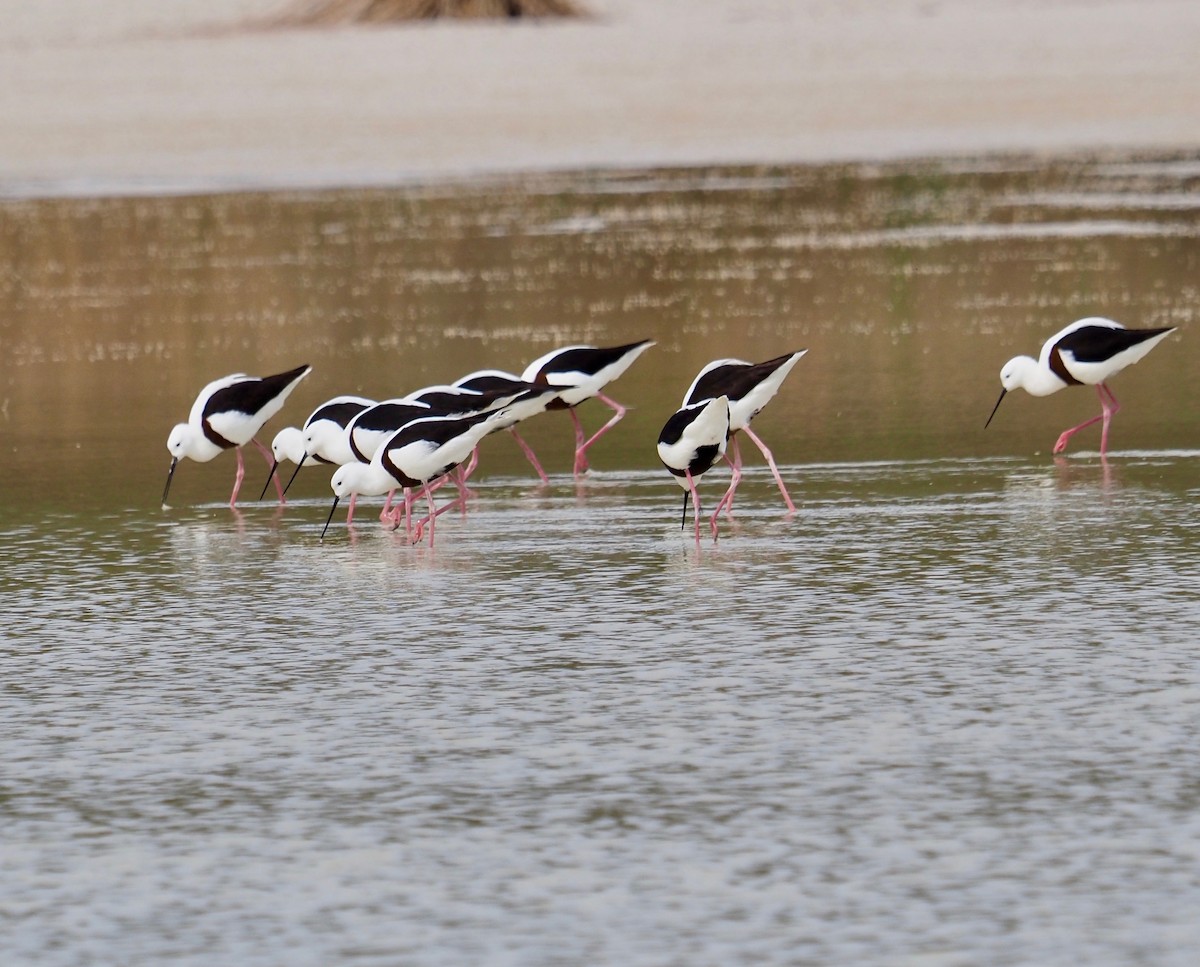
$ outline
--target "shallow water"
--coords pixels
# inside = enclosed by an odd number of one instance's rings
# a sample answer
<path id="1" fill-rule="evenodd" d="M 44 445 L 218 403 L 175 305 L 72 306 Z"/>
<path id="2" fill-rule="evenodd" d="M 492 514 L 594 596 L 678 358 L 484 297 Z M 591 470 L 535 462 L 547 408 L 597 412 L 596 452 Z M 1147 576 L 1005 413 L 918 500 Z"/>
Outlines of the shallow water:
<path id="1" fill-rule="evenodd" d="M 1102 462 L 1083 439 L 1065 460 L 1041 455 L 1063 426 L 1090 414 L 1092 395 L 1010 399 L 984 435 L 1000 362 L 1094 305 L 1142 324 L 1189 320 L 1197 230 L 1191 182 L 1170 165 L 1135 160 L 995 174 L 945 169 L 928 218 L 960 229 L 892 226 L 908 173 L 840 170 L 714 175 L 698 196 L 668 175 L 603 179 L 538 193 L 168 200 L 22 204 L 5 213 L 7 240 L 57 237 L 58 282 L 40 287 L 10 269 L 6 293 L 0 582 L 3 590 L 0 948 L 11 963 L 488 964 L 1192 964 L 1200 944 L 1200 846 L 1197 475 L 1190 334 L 1185 331 L 1114 385 L 1126 405 L 1113 425 L 1115 454 Z M 560 417 L 530 434 L 555 474 L 550 488 L 536 489 L 511 442 L 488 443 L 469 514 L 440 520 L 436 548 L 413 547 L 372 521 L 371 505 L 318 541 L 328 505 L 323 474 L 304 476 L 289 506 L 224 507 L 232 460 L 182 467 L 169 511 L 159 510 L 167 430 L 209 374 L 305 358 L 317 367 L 290 417 L 330 394 L 332 373 L 367 373 L 384 358 L 410 386 L 544 351 L 547 336 L 530 326 L 572 305 L 552 338 L 613 342 L 653 334 L 661 344 L 618 385 L 631 411 L 579 486 L 564 475 L 569 429 Z M 800 510 L 790 518 L 756 455 L 719 542 L 697 545 L 679 528 L 680 490 L 652 465 L 652 436 L 701 360 L 730 352 L 762 359 L 799 343 L 813 350 L 757 425 L 775 449 Z M 404 305 L 413 328 L 322 320 L 323 260 L 277 254 L 305 251 L 304 212 L 341 206 L 370 224 L 404 204 L 431 238 L 369 242 L 337 272 L 388 264 L 372 306 Z M 132 246 L 129 205 L 175 216 L 189 205 L 212 213 L 206 228 L 160 228 L 188 258 L 153 270 L 115 243 L 61 254 L 88 222 Z M 227 247 L 234 236 L 268 250 L 279 277 L 265 280 Z M 1011 229 L 965 230 L 1005 207 L 1030 206 Z M 958 279 L 906 302 L 902 279 Z M 548 282 L 546 238 L 565 245 L 559 282 Z M 263 306 L 290 298 L 307 308 L 270 322 Z M 249 310 L 230 322 L 212 305 L 241 294 Z M 826 204 L 782 205 L 779 182 Z M 1099 204 L 1134 213 L 1108 235 Z M 438 307 L 475 327 L 436 333 Z M 160 333 L 149 314 L 164 300 L 177 302 Z M 525 232 L 555 210 L 559 235 Z M 1045 225 L 1070 187 L 1072 217 Z M 264 237 L 226 217 L 243 206 Z M 478 252 L 493 237 L 510 238 L 504 254 Z M 248 489 L 266 469 L 249 455 Z"/>

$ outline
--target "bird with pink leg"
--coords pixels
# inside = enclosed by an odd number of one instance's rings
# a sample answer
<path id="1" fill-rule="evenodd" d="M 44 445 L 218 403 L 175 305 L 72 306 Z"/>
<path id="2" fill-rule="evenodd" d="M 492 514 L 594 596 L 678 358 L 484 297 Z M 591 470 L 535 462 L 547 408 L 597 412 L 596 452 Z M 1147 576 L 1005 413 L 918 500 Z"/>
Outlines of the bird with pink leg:
<path id="1" fill-rule="evenodd" d="M 376 450 L 369 463 L 352 462 L 339 467 L 330 482 L 335 498 L 321 536 L 322 540 L 340 500 L 347 496 L 384 494 L 399 489 L 424 493 L 429 505 L 429 515 L 416 525 L 416 540 L 420 540 L 424 527 L 429 526 L 429 545 L 433 547 L 435 519 L 458 501 L 436 508 L 433 499 L 434 485 L 465 461 L 484 437 L 508 426 L 524 407 L 534 412 L 540 409 L 541 397 L 554 393 L 546 388 L 537 388 L 524 393 L 507 407 L 470 414 L 427 417 L 411 421 L 398 430 Z M 397 515 L 394 527 L 398 527 L 401 518 Z"/>
<path id="2" fill-rule="evenodd" d="M 578 478 L 588 470 L 587 451 L 625 416 L 627 408 L 604 393 L 604 388 L 624 373 L 642 353 L 655 344 L 653 340 L 643 340 L 635 343 L 612 347 L 598 347 L 583 345 L 568 346 L 548 353 L 530 363 L 521 375 L 522 381 L 559 388 L 563 390 L 548 405 L 548 409 L 567 409 L 574 426 L 576 443 L 573 475 Z M 593 397 L 614 411 L 614 415 L 590 438 L 586 438 L 576 410 L 579 404 Z"/>
<path id="3" fill-rule="evenodd" d="M 772 452 L 750 426 L 752 420 L 778 392 L 784 380 L 807 350 L 798 350 L 761 363 L 752 363 L 737 359 L 721 359 L 708 363 L 700 372 L 685 395 L 683 402 L 686 407 L 721 396 L 729 400 L 731 458 L 727 457 L 732 473 L 730 485 L 716 508 L 717 513 L 731 510 L 734 495 L 742 477 L 742 463 L 738 435 L 744 433 L 758 448 L 766 460 L 789 513 L 795 513 L 795 507 L 777 466 Z"/>
<path id="4" fill-rule="evenodd" d="M 697 484 L 700 478 L 725 454 L 730 432 L 730 402 L 728 397 L 720 396 L 713 399 L 687 405 L 674 413 L 665 423 L 658 438 L 657 449 L 659 459 L 685 491 L 682 511 L 681 528 L 686 524 L 687 503 L 690 496 L 693 507 L 695 539 L 699 545 L 701 506 Z M 714 543 L 717 538 L 717 520 L 720 510 L 720 504 L 709 520 Z"/>
<path id="5" fill-rule="evenodd" d="M 1074 322 L 1048 339 L 1042 346 L 1038 360 L 1028 356 L 1017 356 L 1007 362 L 1001 370 L 1002 391 L 985 425 L 990 424 L 1006 394 L 1018 387 L 1037 397 L 1050 395 L 1069 386 L 1095 385 L 1102 410 L 1100 414 L 1062 432 L 1053 447 L 1053 454 L 1063 453 L 1073 435 L 1085 428 L 1102 421 L 1100 456 L 1107 455 L 1110 422 L 1121 406 L 1106 383 L 1115 375 L 1143 358 L 1177 327 L 1130 329 L 1110 319 L 1099 317 L 1088 317 Z"/>
<path id="6" fill-rule="evenodd" d="M 237 373 L 212 381 L 202 389 L 193 404 L 187 422 L 176 425 L 169 435 L 167 446 L 172 458 L 162 499 L 164 508 L 174 474 L 181 459 L 187 458 L 200 462 L 208 462 L 225 450 L 234 449 L 237 456 L 237 469 L 229 506 L 235 506 L 245 472 L 241 448 L 247 443 L 253 443 L 263 455 L 269 467 L 273 465 L 272 453 L 255 438 L 265 423 L 280 411 L 288 396 L 311 370 L 310 366 L 304 365 L 286 372 L 260 378 Z M 284 500 L 283 489 L 275 477 L 280 503 Z"/>

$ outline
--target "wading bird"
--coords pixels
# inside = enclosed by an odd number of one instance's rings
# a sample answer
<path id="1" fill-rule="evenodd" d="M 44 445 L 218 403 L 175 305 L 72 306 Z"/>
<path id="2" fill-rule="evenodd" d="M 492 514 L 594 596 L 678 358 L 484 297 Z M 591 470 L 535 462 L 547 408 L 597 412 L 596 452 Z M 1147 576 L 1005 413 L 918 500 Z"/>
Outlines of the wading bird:
<path id="1" fill-rule="evenodd" d="M 677 411 L 668 419 L 659 435 L 657 449 L 660 460 L 685 491 L 682 512 L 681 529 L 686 521 L 686 513 L 689 493 L 693 504 L 695 527 L 695 540 L 699 543 L 701 510 L 697 482 L 725 453 L 730 431 L 730 412 L 729 399 L 723 395 L 714 399 L 692 404 Z M 712 516 L 710 524 L 714 541 L 717 537 L 717 518 L 720 510 L 719 506 Z"/>
<path id="2" fill-rule="evenodd" d="M 567 409 L 574 424 L 576 441 L 574 475 L 579 478 L 588 468 L 586 451 L 622 419 L 628 409 L 603 393 L 603 388 L 624 373 L 642 352 L 654 345 L 653 339 L 615 347 L 569 346 L 547 353 L 529 364 L 520 377 L 525 381 L 562 389 L 558 397 L 549 403 L 548 409 Z M 587 440 L 575 408 L 584 401 L 595 397 L 614 411 L 614 416 Z"/>
<path id="3" fill-rule="evenodd" d="M 1047 396 L 1071 385 L 1095 385 L 1101 406 L 1100 414 L 1062 432 L 1053 447 L 1053 454 L 1062 453 L 1074 433 L 1103 420 L 1100 455 L 1106 455 L 1110 422 L 1120 405 L 1107 385 L 1107 380 L 1130 365 L 1135 364 L 1177 327 L 1129 329 L 1112 320 L 1099 317 L 1088 317 L 1072 323 L 1045 342 L 1037 360 L 1027 356 L 1017 356 L 1007 362 L 1001 370 L 1002 391 L 985 425 L 989 425 L 1006 393 L 1019 387 L 1036 396 Z"/>
<path id="4" fill-rule="evenodd" d="M 318 435 L 313 439 L 341 435 L 350 420 L 367 407 L 374 405 L 374 401 L 355 396 L 338 396 L 318 406 L 300 428 L 287 426 L 277 433 L 272 443 L 274 462 L 259 499 L 263 497 L 281 462 L 287 460 L 296 464 L 296 468 L 284 489 L 286 493 L 299 470 L 310 457 L 314 462 L 328 464 L 333 462 L 316 451 L 311 452 L 307 449 L 306 440 L 310 432 Z"/>
<path id="5" fill-rule="evenodd" d="M 251 441 L 260 450 L 268 464 L 272 463 L 271 453 L 254 438 L 264 424 L 281 409 L 289 394 L 312 369 L 305 365 L 286 372 L 261 378 L 236 373 L 214 381 L 203 388 L 193 404 L 187 422 L 176 425 L 169 435 L 167 446 L 172 458 L 162 499 L 165 506 L 173 475 L 180 460 L 186 457 L 199 462 L 208 462 L 224 450 L 235 449 L 237 456 L 237 470 L 229 506 L 235 506 L 244 474 L 244 463 L 240 447 Z M 283 502 L 283 491 L 276 480 L 279 497 Z"/>
<path id="6" fill-rule="evenodd" d="M 750 427 L 750 422 L 777 393 L 783 381 L 807 350 L 801 350 L 756 364 L 734 359 L 722 359 L 711 362 L 702 369 L 685 395 L 683 403 L 688 406 L 724 395 L 729 399 L 732 459 L 730 463 L 732 476 L 729 488 L 718 504 L 716 512 L 731 509 L 734 495 L 742 476 L 742 463 L 737 434 L 744 431 L 765 457 L 789 512 L 794 513 L 795 507 L 779 472 L 772 453 Z"/>

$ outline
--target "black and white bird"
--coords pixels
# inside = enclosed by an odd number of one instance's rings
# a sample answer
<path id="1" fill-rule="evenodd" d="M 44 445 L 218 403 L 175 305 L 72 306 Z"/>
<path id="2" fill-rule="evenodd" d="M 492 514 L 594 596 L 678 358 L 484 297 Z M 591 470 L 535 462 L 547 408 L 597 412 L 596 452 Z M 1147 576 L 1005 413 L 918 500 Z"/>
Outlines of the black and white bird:
<path id="1" fill-rule="evenodd" d="M 310 459 L 315 463 L 331 464 L 334 460 L 324 455 L 324 444 L 326 440 L 340 437 L 351 419 L 368 407 L 374 405 L 374 401 L 358 396 L 345 395 L 335 397 L 323 403 L 314 410 L 301 427 L 285 427 L 276 434 L 271 446 L 274 462 L 259 499 L 261 500 L 282 462 L 289 461 L 295 464 L 296 468 L 284 489 L 285 495 L 300 468 Z M 312 452 L 308 448 L 308 439 L 314 440 Z"/>
<path id="2" fill-rule="evenodd" d="M 470 457 L 478 443 L 488 434 L 504 427 L 511 416 L 507 408 L 460 416 L 435 416 L 411 421 L 396 432 L 377 450 L 369 463 L 346 463 L 336 471 L 331 481 L 335 498 L 326 525 L 326 529 L 340 499 L 349 495 L 382 495 L 401 488 L 423 488 L 429 503 L 429 516 L 418 524 L 417 540 L 424 525 L 429 524 L 430 547 L 434 539 L 434 521 L 440 512 L 435 508 L 430 484 L 444 477 Z M 512 406 L 535 405 L 537 392 L 524 394 L 535 399 L 518 401 Z"/>
<path id="3" fill-rule="evenodd" d="M 737 434 L 743 431 L 761 451 L 767 462 L 790 514 L 795 512 L 795 507 L 781 476 L 771 451 L 750 427 L 751 421 L 777 393 L 783 381 L 807 350 L 800 350 L 757 364 L 737 359 L 721 359 L 708 363 L 700 372 L 685 395 L 683 402 L 685 407 L 724 395 L 729 399 L 730 415 L 731 483 L 715 511 L 729 510 L 742 476 L 742 462 Z"/>
<path id="4" fill-rule="evenodd" d="M 470 415 L 506 408 L 510 414 L 508 424 L 502 428 L 511 430 L 520 421 L 545 410 L 550 401 L 558 395 L 546 391 L 546 387 L 515 378 L 509 381 L 479 378 L 481 374 L 473 374 L 450 385 L 429 387 L 409 395 L 406 399 L 427 403 L 440 415 Z M 478 459 L 477 451 L 462 470 L 463 481 L 474 472 Z M 519 400 L 527 405 L 514 408 L 509 405 Z M 528 404 L 539 399 L 541 405 L 533 406 Z M 527 456 L 533 452 L 526 447 Z"/>
<path id="5" fill-rule="evenodd" d="M 528 389 L 532 384 L 526 382 L 514 374 L 494 369 L 489 369 L 471 373 L 455 381 L 454 387 L 476 392 L 498 392 Z M 543 484 L 549 484 L 549 479 L 534 451 L 516 430 L 516 421 L 506 428 L 520 448 Z M 552 394 L 547 394 L 540 397 L 543 405 L 538 412 L 544 412 L 558 396 Z M 536 415 L 535 411 L 528 416 Z"/>
<path id="6" fill-rule="evenodd" d="M 355 461 L 368 464 L 380 446 L 403 426 L 417 419 L 447 414 L 437 412 L 427 404 L 401 398 L 381 401 L 363 410 L 351 420 L 346 429 L 348 444 Z"/>
<path id="7" fill-rule="evenodd" d="M 311 366 L 303 365 L 287 372 L 260 378 L 236 373 L 211 382 L 202 389 L 192 406 L 187 422 L 175 425 L 166 443 L 172 459 L 163 493 L 163 503 L 165 507 L 173 475 L 180 460 L 187 457 L 200 463 L 210 461 L 224 450 L 235 449 L 237 456 L 237 471 L 229 505 L 235 505 L 245 473 L 241 446 L 253 442 L 269 465 L 273 462 L 271 452 L 254 438 L 264 424 L 279 412 L 290 393 L 311 370 Z M 276 480 L 279 497 L 283 502 L 283 491 Z"/>
<path id="8" fill-rule="evenodd" d="M 1103 457 L 1107 452 L 1109 427 L 1112 417 L 1121 407 L 1106 383 L 1111 377 L 1140 360 L 1177 327 L 1129 329 L 1110 319 L 1099 317 L 1088 317 L 1074 322 L 1047 340 L 1043 345 L 1038 360 L 1028 356 L 1017 356 L 1007 362 L 1000 372 L 1002 391 L 985 425 L 989 425 L 1006 393 L 1019 387 L 1036 396 L 1047 396 L 1071 385 L 1095 385 L 1101 406 L 1100 414 L 1062 432 L 1053 447 L 1053 454 L 1061 453 L 1075 433 L 1097 422 L 1103 421 L 1100 452 Z"/>
<path id="9" fill-rule="evenodd" d="M 654 340 L 644 340 L 630 344 L 603 348 L 584 345 L 568 346 L 548 353 L 530 363 L 520 377 L 525 381 L 559 388 L 563 391 L 547 405 L 549 409 L 567 409 L 575 427 L 576 446 L 573 472 L 577 478 L 588 469 L 587 450 L 616 425 L 626 415 L 627 409 L 602 392 L 606 385 L 621 376 L 644 351 L 654 345 Z M 575 408 L 584 401 L 595 397 L 615 412 L 612 418 L 587 440 Z"/>
<path id="10" fill-rule="evenodd" d="M 309 459 L 317 458 L 324 464 L 338 465 L 353 460 L 354 455 L 349 446 L 346 429 L 350 421 L 363 410 L 373 405 L 376 401 L 360 397 L 340 397 L 341 403 L 335 403 L 318 418 L 307 421 L 303 429 L 303 437 L 305 452 Z M 300 466 L 293 473 L 293 480 Z"/>
<path id="11" fill-rule="evenodd" d="M 700 541 L 700 516 L 701 510 L 697 482 L 725 453 L 730 433 L 730 399 L 723 395 L 716 398 L 688 405 L 675 412 L 666 422 L 658 438 L 657 450 L 660 460 L 684 490 L 682 527 L 686 521 L 686 513 L 689 493 L 693 504 L 696 542 Z M 718 507 L 711 518 L 710 524 L 714 541 L 717 537 Z"/>

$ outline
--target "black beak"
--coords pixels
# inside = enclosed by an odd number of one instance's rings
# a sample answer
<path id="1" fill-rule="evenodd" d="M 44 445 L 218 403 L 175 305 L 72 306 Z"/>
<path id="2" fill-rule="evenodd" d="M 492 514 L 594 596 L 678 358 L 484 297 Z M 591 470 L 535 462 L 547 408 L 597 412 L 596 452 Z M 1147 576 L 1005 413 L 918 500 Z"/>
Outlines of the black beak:
<path id="1" fill-rule="evenodd" d="M 985 429 L 987 428 L 999 407 L 1000 404 L 1007 393 L 1007 389 L 1002 389 L 1001 393 L 985 425 Z"/>
<path id="2" fill-rule="evenodd" d="M 165 507 L 170 486 L 172 481 L 173 475 L 176 469 L 179 460 L 177 457 L 172 459 L 162 497 L 162 502 Z"/>
<path id="3" fill-rule="evenodd" d="M 686 520 L 688 503 L 688 499 L 691 494 L 687 491 L 684 492 L 681 520 L 681 531 L 686 527 Z"/>
<path id="4" fill-rule="evenodd" d="M 320 542 L 323 543 L 324 537 L 329 525 L 336 510 L 340 499 L 339 497 L 335 496 L 330 512 L 320 537 Z"/>
<path id="5" fill-rule="evenodd" d="M 273 463 L 263 489 L 258 500 L 261 501 L 265 495 L 265 493 L 275 475 L 279 462 L 277 458 Z"/>
<path id="6" fill-rule="evenodd" d="M 307 458 L 307 451 L 302 457 L 288 482 L 283 491 L 285 495 L 292 484 Z M 264 492 L 265 494 L 265 487 Z"/>

